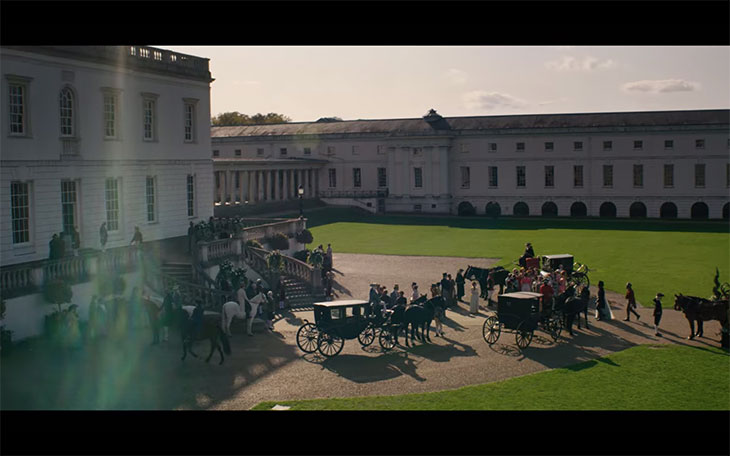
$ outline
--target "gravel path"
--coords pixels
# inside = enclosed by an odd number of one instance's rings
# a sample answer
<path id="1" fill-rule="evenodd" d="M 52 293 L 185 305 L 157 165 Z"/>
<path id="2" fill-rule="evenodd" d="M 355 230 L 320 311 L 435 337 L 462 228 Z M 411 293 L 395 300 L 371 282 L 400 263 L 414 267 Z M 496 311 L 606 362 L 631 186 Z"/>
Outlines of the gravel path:
<path id="1" fill-rule="evenodd" d="M 108 344 L 102 357 L 93 350 L 60 361 L 54 354 L 25 353 L 2 360 L 4 409 L 42 408 L 47 409 L 103 408 L 122 409 L 248 409 L 262 401 L 277 400 L 401 394 L 437 391 L 496 381 L 570 365 L 599 357 L 639 344 L 651 343 L 664 344 L 671 343 L 698 346 L 719 346 L 719 322 L 705 323 L 705 338 L 687 342 L 688 325 L 682 314 L 666 308 L 661 326 L 663 338 L 654 337 L 652 308 L 640 308 L 641 321 L 623 322 L 626 302 L 621 295 L 607 292 L 616 320 L 598 322 L 590 315 L 590 329 L 575 330 L 574 338 L 564 332 L 556 345 L 547 333 L 537 330 L 530 346 L 524 351 L 518 350 L 513 333 L 503 332 L 497 343 L 490 347 L 482 338 L 482 325 L 489 311 L 483 308 L 477 316 L 468 315 L 466 302 L 447 314 L 444 339 L 431 336 L 433 342 L 408 349 L 398 348 L 383 354 L 377 342 L 363 350 L 357 340 L 347 340 L 341 354 L 328 360 L 315 354 L 305 355 L 296 347 L 295 334 L 304 319 L 313 320 L 312 310 L 302 310 L 286 314 L 276 324 L 275 333 L 265 333 L 260 326 L 253 338 L 243 335 L 243 322 L 238 320 L 233 325 L 232 353 L 220 367 L 216 353 L 209 365 L 194 357 L 180 363 L 180 343 L 176 336 L 159 346 L 149 346 L 149 332 L 140 333 L 136 348 Z M 443 272 L 453 273 L 470 264 L 486 268 L 495 261 L 458 258 L 334 254 L 338 299 L 366 298 L 371 281 L 383 283 L 391 290 L 394 283 L 407 287 L 415 280 L 423 288 L 440 279 Z M 117 375 L 113 396 L 96 390 L 105 368 L 137 352 L 137 358 L 127 378 Z M 55 382 L 46 383 L 48 378 L 63 378 L 76 393 L 69 394 Z M 198 345 L 198 354 L 207 356 L 209 345 L 205 342 Z"/>

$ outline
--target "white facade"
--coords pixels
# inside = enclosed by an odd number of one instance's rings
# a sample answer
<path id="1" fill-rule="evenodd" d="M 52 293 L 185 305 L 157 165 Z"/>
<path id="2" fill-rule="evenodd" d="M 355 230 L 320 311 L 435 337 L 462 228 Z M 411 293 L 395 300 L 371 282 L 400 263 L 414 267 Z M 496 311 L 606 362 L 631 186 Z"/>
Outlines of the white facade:
<path id="1" fill-rule="evenodd" d="M 2 266 L 48 258 L 50 237 L 64 230 L 64 224 L 78 226 L 81 248 L 100 248 L 99 229 L 103 221 L 110 225 L 107 249 L 129 244 L 138 225 L 146 241 L 186 235 L 189 221 L 205 220 L 212 215 L 213 171 L 210 156 L 210 76 L 207 59 L 139 46 L 105 46 L 65 47 L 46 46 L 42 47 L 2 47 L 2 87 L 0 196 L 3 200 L 0 218 Z M 192 176 L 191 208 L 188 208 L 188 176 Z"/>
<path id="2" fill-rule="evenodd" d="M 725 110 L 659 112 L 444 118 L 433 112 L 421 119 L 294 123 L 289 124 L 212 128 L 212 150 L 217 151 L 216 168 L 236 157 L 245 171 L 245 160 L 280 160 L 284 148 L 289 161 L 299 158 L 327 160 L 318 170 L 318 197 L 351 197 L 388 189 L 387 197 L 381 194 L 380 211 L 458 214 L 460 204 L 467 202 L 475 208 L 477 214 L 485 214 L 487 203 L 496 202 L 502 215 L 516 215 L 515 204 L 524 203 L 531 215 L 558 215 L 611 216 L 613 206 L 617 217 L 671 217 L 673 204 L 678 218 L 694 218 L 704 218 L 704 206 L 709 219 L 727 218 L 730 183 L 730 111 Z M 524 185 L 518 185 L 518 167 L 524 167 Z M 491 181 L 492 169 L 496 169 L 496 182 Z M 604 173 L 612 177 L 604 183 Z"/>

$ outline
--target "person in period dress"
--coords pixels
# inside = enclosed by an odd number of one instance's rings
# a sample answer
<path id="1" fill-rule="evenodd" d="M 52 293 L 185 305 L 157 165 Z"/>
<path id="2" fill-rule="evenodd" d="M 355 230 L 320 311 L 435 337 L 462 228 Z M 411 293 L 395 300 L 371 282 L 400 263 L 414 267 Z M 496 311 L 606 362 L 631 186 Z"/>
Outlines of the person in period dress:
<path id="1" fill-rule="evenodd" d="M 656 297 L 653 300 L 655 306 L 653 311 L 654 321 L 655 335 L 658 337 L 662 337 L 662 335 L 659 331 L 659 326 L 662 316 L 662 311 L 663 313 L 662 307 L 661 298 L 665 296 L 661 293 L 657 293 Z"/>
<path id="2" fill-rule="evenodd" d="M 597 320 L 611 320 L 612 316 L 608 303 L 605 296 L 604 282 L 599 280 L 598 287 L 598 294 L 596 307 L 597 313 Z"/>
<path id="3" fill-rule="evenodd" d="M 637 306 L 634 292 L 632 288 L 632 284 L 630 282 L 626 284 L 626 293 L 625 297 L 627 301 L 627 308 L 626 319 L 623 321 L 630 321 L 630 314 L 633 313 L 636 317 L 638 322 L 639 318 L 640 320 L 640 316 L 635 310 Z"/>
<path id="4" fill-rule="evenodd" d="M 458 301 L 462 301 L 465 294 L 465 284 L 466 280 L 463 274 L 464 270 L 463 269 L 459 269 L 456 276 L 455 281 L 457 289 L 456 297 Z"/>
<path id="5" fill-rule="evenodd" d="M 108 233 L 106 225 L 106 222 L 103 222 L 100 227 L 99 234 L 100 232 L 100 244 L 103 252 L 105 252 L 108 238 Z"/>
<path id="6" fill-rule="evenodd" d="M 478 283 L 475 281 L 472 282 L 470 301 L 470 314 L 478 314 L 479 298 L 480 292 L 478 287 Z"/>

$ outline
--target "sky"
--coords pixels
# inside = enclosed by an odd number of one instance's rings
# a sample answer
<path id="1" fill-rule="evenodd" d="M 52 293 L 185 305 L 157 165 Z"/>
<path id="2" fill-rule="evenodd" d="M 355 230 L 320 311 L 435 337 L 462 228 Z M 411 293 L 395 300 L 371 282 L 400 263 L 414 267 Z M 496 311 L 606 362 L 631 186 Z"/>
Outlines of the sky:
<path id="1" fill-rule="evenodd" d="M 730 46 L 589 47 L 583 46 L 296 46 L 152 46 L 210 59 L 210 71 L 215 80 L 211 85 L 211 115 L 232 111 L 250 114 L 274 112 L 289 116 L 295 123 L 336 116 L 346 120 L 421 117 L 432 108 L 445 117 L 510 114 L 530 114 L 730 108 Z"/>

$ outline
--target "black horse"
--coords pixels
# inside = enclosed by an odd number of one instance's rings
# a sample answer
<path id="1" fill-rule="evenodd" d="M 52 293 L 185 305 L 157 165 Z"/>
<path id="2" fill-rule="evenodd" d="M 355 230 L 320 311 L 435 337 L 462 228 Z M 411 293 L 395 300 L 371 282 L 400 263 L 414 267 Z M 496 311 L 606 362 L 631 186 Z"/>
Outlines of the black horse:
<path id="1" fill-rule="evenodd" d="M 499 285 L 499 294 L 503 294 L 506 279 L 509 274 L 509 271 L 500 266 L 493 268 L 479 268 L 468 265 L 464 277 L 468 280 L 476 280 L 480 284 L 481 292 L 480 297 L 487 300 L 489 288 L 494 285 Z M 488 280 L 491 272 L 492 278 L 492 284 Z"/>
<path id="2" fill-rule="evenodd" d="M 414 342 L 416 338 L 422 342 L 431 341 L 430 336 L 430 326 L 437 312 L 437 308 L 441 311 L 446 309 L 447 305 L 446 300 L 440 296 L 430 299 L 425 295 L 413 301 L 410 306 L 400 305 L 393 307 L 393 312 L 390 317 L 390 321 L 395 330 L 393 332 L 396 345 L 399 345 L 398 338 L 398 333 L 405 330 L 405 336 L 406 346 L 410 347 L 408 339 L 408 333 L 410 328 L 410 334 L 411 342 Z"/>
<path id="3" fill-rule="evenodd" d="M 588 304 L 590 300 L 590 292 L 588 287 L 584 287 L 579 295 L 576 296 L 574 292 L 567 296 L 568 292 L 570 288 L 561 296 L 565 296 L 564 300 L 562 304 L 562 311 L 565 317 L 565 326 L 570 334 L 573 335 L 572 326 L 576 316 L 577 316 L 577 321 L 578 329 L 580 329 L 580 313 L 584 312 L 585 324 L 586 329 L 589 329 L 588 322 Z"/>
<path id="4" fill-rule="evenodd" d="M 205 362 L 209 362 L 216 347 L 220 355 L 220 364 L 224 363 L 224 350 L 227 355 L 231 354 L 230 344 L 227 336 L 221 327 L 221 315 L 217 312 L 206 312 L 203 316 L 201 324 L 196 332 L 193 326 L 193 322 L 190 317 L 192 310 L 191 306 L 186 306 L 178 311 L 178 322 L 180 329 L 183 346 L 183 355 L 181 360 L 184 361 L 188 351 L 195 357 L 197 356 L 192 349 L 194 341 L 209 339 L 211 346 L 209 355 Z"/>
<path id="5" fill-rule="evenodd" d="M 703 321 L 719 320 L 723 328 L 728 329 L 729 318 L 728 313 L 728 300 L 712 301 L 704 298 L 680 295 L 675 295 L 674 310 L 683 311 L 689 323 L 691 332 L 688 339 L 692 340 L 694 337 L 703 337 Z M 696 320 L 698 328 L 695 334 L 694 323 Z"/>

